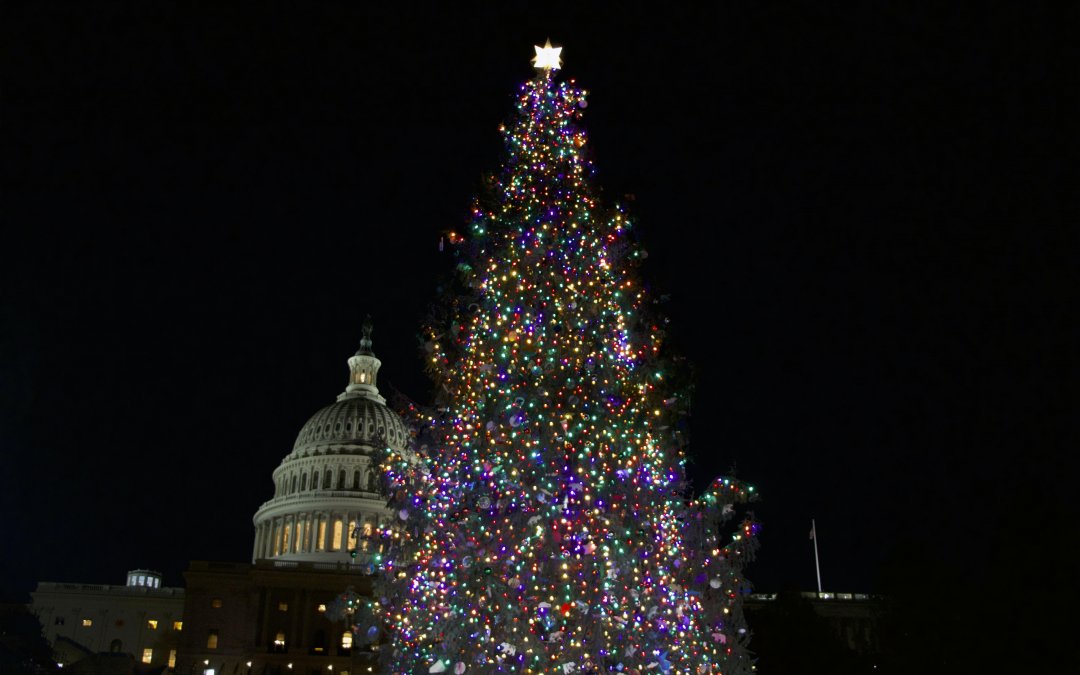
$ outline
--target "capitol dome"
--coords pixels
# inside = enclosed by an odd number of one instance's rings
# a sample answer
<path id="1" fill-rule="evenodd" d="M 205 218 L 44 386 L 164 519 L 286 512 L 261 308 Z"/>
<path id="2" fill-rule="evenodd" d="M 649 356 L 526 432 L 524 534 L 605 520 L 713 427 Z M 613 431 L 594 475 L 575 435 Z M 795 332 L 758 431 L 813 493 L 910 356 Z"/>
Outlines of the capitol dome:
<path id="1" fill-rule="evenodd" d="M 387 449 L 399 453 L 407 452 L 407 431 L 399 416 L 387 406 L 375 383 L 381 363 L 371 350 L 371 318 L 365 322 L 360 348 L 348 361 L 350 373 L 348 385 L 335 402 L 317 411 L 301 429 L 291 451 L 273 472 L 274 496 L 259 508 L 253 519 L 256 533 L 252 560 L 268 559 L 302 562 L 356 563 L 366 558 L 358 553 L 377 550 L 379 543 L 371 537 L 390 517 L 375 454 Z"/>
<path id="2" fill-rule="evenodd" d="M 400 450 L 406 435 L 405 427 L 398 416 L 381 402 L 367 397 L 343 395 L 340 399 L 316 412 L 302 428 L 294 445 L 293 454 L 311 452 L 321 445 L 356 445 L 375 446 L 385 444 Z"/>

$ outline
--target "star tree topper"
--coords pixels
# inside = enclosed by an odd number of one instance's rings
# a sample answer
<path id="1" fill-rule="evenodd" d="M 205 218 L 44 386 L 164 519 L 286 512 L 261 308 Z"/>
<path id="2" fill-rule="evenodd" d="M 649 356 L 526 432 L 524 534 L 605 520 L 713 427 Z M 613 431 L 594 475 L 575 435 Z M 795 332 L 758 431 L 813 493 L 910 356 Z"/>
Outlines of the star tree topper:
<path id="1" fill-rule="evenodd" d="M 536 54 L 533 60 L 535 69 L 556 70 L 561 67 L 561 60 L 560 55 L 562 47 L 553 47 L 550 42 L 550 39 L 547 39 L 544 47 L 534 46 Z"/>

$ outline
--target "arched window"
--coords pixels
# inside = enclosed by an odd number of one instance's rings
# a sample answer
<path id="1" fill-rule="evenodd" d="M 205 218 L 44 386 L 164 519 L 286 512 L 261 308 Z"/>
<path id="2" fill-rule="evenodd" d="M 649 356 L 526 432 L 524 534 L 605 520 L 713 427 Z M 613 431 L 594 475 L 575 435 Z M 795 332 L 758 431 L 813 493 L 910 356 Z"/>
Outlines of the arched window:
<path id="1" fill-rule="evenodd" d="M 323 489 L 331 489 L 332 485 L 332 470 L 327 469 L 325 473 Z"/>
<path id="2" fill-rule="evenodd" d="M 346 474 L 344 469 L 339 471 L 338 484 L 338 489 L 345 489 Z"/>
<path id="3" fill-rule="evenodd" d="M 307 489 L 307 473 L 305 473 L 301 475 L 301 480 L 300 487 L 301 491 L 303 491 Z"/>
<path id="4" fill-rule="evenodd" d="M 319 477 L 319 473 L 316 471 L 312 471 L 312 480 L 311 489 L 314 490 L 318 488 Z"/>
<path id="5" fill-rule="evenodd" d="M 296 492 L 297 484 L 297 477 L 295 474 L 292 476 L 291 483 L 290 494 Z"/>
<path id="6" fill-rule="evenodd" d="M 358 490 L 361 486 L 360 479 L 360 475 L 361 475 L 359 470 L 355 470 L 353 476 L 353 481 L 352 485 L 353 489 Z"/>
<path id="7" fill-rule="evenodd" d="M 118 653 L 122 651 L 122 641 L 119 639 L 113 639 L 110 644 L 109 651 L 112 653 Z"/>

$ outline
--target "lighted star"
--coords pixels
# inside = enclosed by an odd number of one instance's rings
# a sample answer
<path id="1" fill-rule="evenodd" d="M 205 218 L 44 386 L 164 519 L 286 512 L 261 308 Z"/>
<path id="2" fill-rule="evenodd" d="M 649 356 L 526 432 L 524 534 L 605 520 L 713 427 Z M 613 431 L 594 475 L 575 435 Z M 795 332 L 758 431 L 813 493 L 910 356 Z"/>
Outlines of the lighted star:
<path id="1" fill-rule="evenodd" d="M 536 54 L 533 60 L 534 67 L 538 69 L 553 70 L 558 70 L 561 66 L 561 61 L 560 54 L 562 47 L 553 47 L 548 38 L 544 47 L 534 46 Z"/>

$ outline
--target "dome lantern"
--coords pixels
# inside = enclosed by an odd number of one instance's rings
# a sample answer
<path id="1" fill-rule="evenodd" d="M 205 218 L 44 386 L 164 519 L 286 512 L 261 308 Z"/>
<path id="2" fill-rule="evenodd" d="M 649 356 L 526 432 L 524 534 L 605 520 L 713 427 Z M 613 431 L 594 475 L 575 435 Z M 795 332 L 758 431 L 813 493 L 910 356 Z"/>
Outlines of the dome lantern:
<path id="1" fill-rule="evenodd" d="M 356 353 L 347 360 L 350 370 L 350 379 L 345 391 L 338 396 L 338 401 L 354 396 L 360 396 L 385 403 L 385 399 L 378 392 L 376 380 L 381 361 L 373 354 L 371 336 L 373 329 L 372 321 L 370 315 L 365 318 L 360 346 Z"/>

